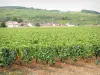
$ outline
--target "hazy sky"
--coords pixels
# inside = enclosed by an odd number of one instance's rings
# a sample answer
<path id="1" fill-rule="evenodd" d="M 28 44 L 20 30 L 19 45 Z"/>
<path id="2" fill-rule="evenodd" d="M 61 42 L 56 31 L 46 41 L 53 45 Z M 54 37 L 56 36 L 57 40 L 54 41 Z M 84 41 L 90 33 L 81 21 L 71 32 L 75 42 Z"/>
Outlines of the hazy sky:
<path id="1" fill-rule="evenodd" d="M 82 9 L 86 9 L 99 11 L 100 13 L 100 0 L 0 0 L 0 6 L 19 6 L 32 7 L 36 8 L 51 9 L 56 10 L 69 11 L 67 10 L 76 11 L 80 11 Z"/>

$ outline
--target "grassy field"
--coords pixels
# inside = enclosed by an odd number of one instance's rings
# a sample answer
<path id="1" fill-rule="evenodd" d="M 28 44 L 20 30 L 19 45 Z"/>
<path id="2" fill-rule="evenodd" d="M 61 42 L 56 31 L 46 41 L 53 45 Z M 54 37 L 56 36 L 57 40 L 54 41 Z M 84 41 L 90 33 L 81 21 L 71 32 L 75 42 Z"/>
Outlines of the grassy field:
<path id="1" fill-rule="evenodd" d="M 10 19 L 14 17 L 20 18 L 24 20 L 28 20 L 26 21 L 33 23 L 37 22 L 41 23 L 48 22 L 57 22 L 62 24 L 66 24 L 67 22 L 71 22 L 76 25 L 88 25 L 93 24 L 91 25 L 95 24 L 93 25 L 98 24 L 100 24 L 100 20 L 99 22 L 100 18 L 100 14 L 93 14 L 78 12 L 69 12 L 55 11 L 44 10 L 32 9 L 23 9 L 25 8 L 21 9 L 15 8 L 9 8 L 11 7 L 7 8 L 6 7 L 4 8 L 0 8 L 0 20 L 6 20 L 8 18 Z"/>
<path id="2" fill-rule="evenodd" d="M 1 57 L 0 61 L 0 65 L 6 66 L 10 65 L 16 60 L 20 59 L 25 62 L 29 62 L 34 59 L 37 61 L 35 62 L 40 61 L 45 62 L 51 64 L 55 64 L 56 60 L 56 58 L 60 59 L 62 61 L 66 59 L 72 59 L 73 61 L 78 59 L 79 58 L 84 58 L 93 57 L 95 55 L 99 56 L 100 54 L 98 54 L 100 51 L 100 27 L 96 27 L 94 26 L 88 27 L 88 26 L 86 27 L 52 27 L 28 28 L 0 28 L 0 57 Z"/>

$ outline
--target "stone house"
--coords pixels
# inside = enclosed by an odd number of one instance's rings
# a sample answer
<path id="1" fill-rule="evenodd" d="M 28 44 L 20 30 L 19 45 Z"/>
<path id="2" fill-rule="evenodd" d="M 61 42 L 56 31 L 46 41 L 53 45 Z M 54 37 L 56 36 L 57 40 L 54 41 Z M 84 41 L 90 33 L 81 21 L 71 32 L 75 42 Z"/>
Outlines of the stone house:
<path id="1" fill-rule="evenodd" d="M 7 27 L 11 27 L 9 28 L 15 27 L 19 27 L 19 26 L 18 22 L 14 21 L 10 21 L 6 22 Z"/>
<path id="2" fill-rule="evenodd" d="M 49 22 L 45 23 L 41 23 L 40 26 L 63 26 L 61 24 L 54 22 Z"/>
<path id="3" fill-rule="evenodd" d="M 31 23 L 23 22 L 19 23 L 16 21 L 7 21 L 6 24 L 8 28 L 12 28 L 21 27 L 32 27 Z"/>
<path id="4" fill-rule="evenodd" d="M 64 25 L 69 26 L 76 26 L 72 24 L 72 22 L 69 22 Z"/>

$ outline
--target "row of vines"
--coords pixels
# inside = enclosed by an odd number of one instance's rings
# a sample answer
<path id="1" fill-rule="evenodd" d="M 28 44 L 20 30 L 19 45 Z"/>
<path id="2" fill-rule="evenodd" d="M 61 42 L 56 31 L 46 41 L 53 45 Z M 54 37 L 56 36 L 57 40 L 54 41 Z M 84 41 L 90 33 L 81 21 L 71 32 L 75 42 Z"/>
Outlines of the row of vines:
<path id="1" fill-rule="evenodd" d="M 36 60 L 37 63 L 39 61 L 48 63 L 52 65 L 53 64 L 55 64 L 57 58 L 61 60 L 62 61 L 66 59 L 78 60 L 76 59 L 81 58 L 87 58 L 91 57 L 96 56 L 97 59 L 100 54 L 100 27 L 66 27 L 68 28 L 60 27 L 57 27 L 53 28 L 11 28 L 5 29 L 7 28 L 1 28 L 0 31 L 0 65 L 3 66 L 10 66 L 14 63 L 16 59 L 20 58 L 23 61 L 28 63 L 32 61 L 32 60 Z"/>

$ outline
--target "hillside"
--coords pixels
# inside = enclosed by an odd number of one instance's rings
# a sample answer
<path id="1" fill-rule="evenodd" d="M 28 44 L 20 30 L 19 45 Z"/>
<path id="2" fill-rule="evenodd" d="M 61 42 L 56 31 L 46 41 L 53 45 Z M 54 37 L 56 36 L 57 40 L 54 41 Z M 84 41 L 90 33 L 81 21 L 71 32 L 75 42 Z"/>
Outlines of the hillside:
<path id="1" fill-rule="evenodd" d="M 100 14 L 100 12 L 99 12 L 92 10 L 88 10 L 84 9 L 82 10 L 81 11 L 81 12 L 94 14 Z"/>
<path id="2" fill-rule="evenodd" d="M 29 22 L 34 23 L 38 23 L 36 22 L 40 23 L 51 22 L 56 22 L 62 24 L 66 24 L 67 22 L 71 22 L 76 25 L 99 25 L 100 23 L 100 14 L 95 14 L 94 12 L 94 14 L 82 12 L 73 12 L 67 11 L 69 12 L 64 12 L 57 10 L 52 10 L 40 9 L 30 8 L 15 6 L 11 6 L 7 7 L 8 6 L 4 7 L 0 7 L 0 20 L 4 20 L 5 21 L 10 20 L 14 17 L 21 18 L 19 19 L 27 20 Z"/>

